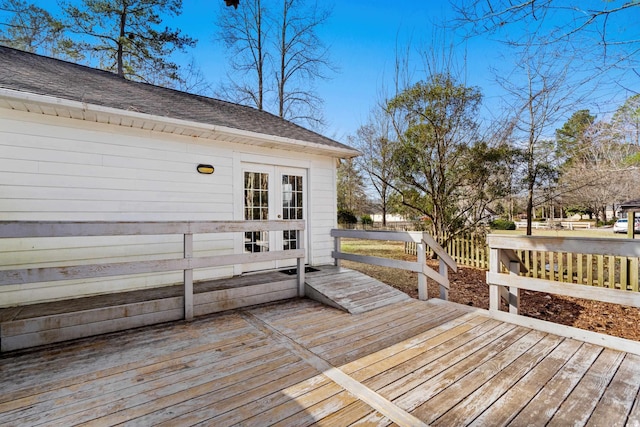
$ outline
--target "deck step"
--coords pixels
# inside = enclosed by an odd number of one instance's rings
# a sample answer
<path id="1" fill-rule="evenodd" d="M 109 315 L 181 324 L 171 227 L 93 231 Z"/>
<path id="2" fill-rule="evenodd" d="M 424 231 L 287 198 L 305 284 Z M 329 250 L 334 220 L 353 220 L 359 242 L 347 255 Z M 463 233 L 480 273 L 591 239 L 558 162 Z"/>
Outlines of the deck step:
<path id="1" fill-rule="evenodd" d="M 352 314 L 362 313 L 399 302 L 412 300 L 407 294 L 362 273 L 344 268 L 324 268 L 321 272 L 307 274 L 305 282 L 305 296 L 325 304 Z"/>

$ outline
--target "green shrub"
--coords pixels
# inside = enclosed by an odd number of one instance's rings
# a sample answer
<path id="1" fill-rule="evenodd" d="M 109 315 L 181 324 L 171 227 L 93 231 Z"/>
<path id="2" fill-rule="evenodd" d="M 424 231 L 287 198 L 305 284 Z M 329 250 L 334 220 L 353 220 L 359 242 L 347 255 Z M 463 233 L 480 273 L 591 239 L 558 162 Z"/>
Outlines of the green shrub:
<path id="1" fill-rule="evenodd" d="M 370 215 L 365 215 L 361 216 L 361 223 L 364 225 L 372 225 L 373 223 L 373 221 Z"/>
<path id="2" fill-rule="evenodd" d="M 338 210 L 338 217 L 337 219 L 339 224 L 356 224 L 357 222 L 357 218 L 354 213 L 348 210 L 343 209 L 339 209 L 341 210 Z"/>
<path id="3" fill-rule="evenodd" d="M 501 219 L 497 219 L 495 220 L 490 222 L 489 225 L 491 229 L 500 230 L 516 230 L 516 226 L 514 222 L 512 221 Z"/>

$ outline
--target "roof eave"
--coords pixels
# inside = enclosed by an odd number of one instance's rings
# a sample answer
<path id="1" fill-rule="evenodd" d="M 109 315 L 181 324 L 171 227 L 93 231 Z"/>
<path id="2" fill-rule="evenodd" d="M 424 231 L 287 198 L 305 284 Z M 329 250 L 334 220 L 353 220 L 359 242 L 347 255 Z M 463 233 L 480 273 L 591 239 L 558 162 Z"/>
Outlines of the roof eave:
<path id="1" fill-rule="evenodd" d="M 228 127 L 126 110 L 81 102 L 67 99 L 4 88 L 0 88 L 0 99 L 5 99 L 7 108 L 55 116 L 62 116 L 81 120 L 113 124 L 128 127 L 214 140 L 218 140 L 312 154 L 317 154 L 340 158 L 352 158 L 362 154 L 358 151 L 347 147 L 338 147 L 255 132 Z"/>

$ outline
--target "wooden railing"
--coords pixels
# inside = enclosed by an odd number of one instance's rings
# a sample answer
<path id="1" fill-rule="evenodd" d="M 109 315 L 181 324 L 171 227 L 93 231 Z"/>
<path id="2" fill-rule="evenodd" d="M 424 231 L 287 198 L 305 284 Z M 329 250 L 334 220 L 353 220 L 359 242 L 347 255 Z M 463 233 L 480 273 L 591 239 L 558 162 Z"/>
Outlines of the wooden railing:
<path id="1" fill-rule="evenodd" d="M 478 236 L 459 236 L 449 240 L 445 248 L 446 251 L 449 255 L 457 264 L 486 269 L 488 268 L 489 253 L 485 238 Z M 405 253 L 417 255 L 417 245 L 413 242 L 405 242 Z M 432 255 L 435 253 L 429 248 L 427 248 L 427 255 Z"/>
<path id="2" fill-rule="evenodd" d="M 640 258 L 634 257 L 627 257 L 612 255 L 589 254 L 581 252 L 575 253 L 557 252 L 549 251 L 515 250 L 525 268 L 521 274 L 534 278 L 547 278 L 555 281 L 582 284 L 635 291 L 639 291 Z M 458 265 L 464 265 L 478 268 L 489 269 L 489 248 L 486 238 L 462 236 L 450 240 L 446 247 L 446 251 Z M 408 241 L 405 245 L 405 253 L 416 254 L 416 247 L 414 243 Z"/>
<path id="3" fill-rule="evenodd" d="M 638 291 L 638 267 L 637 260 L 640 255 L 640 243 L 633 240 L 619 239 L 522 236 L 489 235 L 487 239 L 490 250 L 490 267 L 487 273 L 487 283 L 490 287 L 490 310 L 499 311 L 501 297 L 509 303 L 509 312 L 517 314 L 519 309 L 519 294 L 521 289 L 544 292 L 572 297 L 640 307 L 640 295 Z M 541 263 L 547 265 L 548 273 L 537 277 L 526 277 L 522 275 L 526 270 L 526 264 L 522 262 L 523 253 L 533 254 L 540 253 L 561 254 L 554 260 L 553 255 Z M 611 262 L 607 280 L 602 277 L 592 277 L 590 264 L 584 274 L 582 261 L 583 257 L 588 259 L 597 257 L 604 262 L 605 258 Z M 616 286 L 615 276 L 626 275 L 623 286 Z M 623 259 L 625 265 L 615 264 L 615 259 Z M 557 281 L 558 276 L 570 280 Z M 579 254 L 579 259 L 573 256 Z"/>
<path id="4" fill-rule="evenodd" d="M 416 232 L 369 231 L 333 229 L 330 234 L 334 238 L 335 245 L 332 254 L 336 265 L 340 267 L 340 261 L 345 260 L 386 267 L 395 268 L 416 272 L 418 276 L 418 289 L 419 299 L 424 300 L 428 299 L 427 284 L 427 278 L 434 280 L 439 286 L 441 299 L 448 300 L 448 294 L 450 286 L 448 276 L 448 268 L 457 271 L 457 266 L 455 262 L 437 242 L 428 233 Z M 386 258 L 346 253 L 341 251 L 341 238 L 349 238 L 369 240 L 379 240 L 405 242 L 413 242 L 416 246 L 417 261 L 413 262 Z M 439 271 L 432 270 L 426 263 L 426 252 L 427 246 L 439 256 Z"/>
<path id="5" fill-rule="evenodd" d="M 195 269 L 289 259 L 297 258 L 297 282 L 299 295 L 304 296 L 304 233 L 300 231 L 297 249 L 200 257 L 193 257 L 193 235 L 201 233 L 236 233 L 270 231 L 297 230 L 302 231 L 305 227 L 304 221 L 219 221 L 201 222 L 195 221 L 173 222 L 66 222 L 44 221 L 0 221 L 0 238 L 45 238 L 50 237 L 164 235 L 175 234 L 183 235 L 183 254 L 181 258 L 156 259 L 155 260 L 75 265 L 66 266 L 0 270 L 0 286 L 66 280 L 165 272 L 182 270 L 184 279 L 184 317 L 188 320 L 193 319 L 193 270 Z"/>

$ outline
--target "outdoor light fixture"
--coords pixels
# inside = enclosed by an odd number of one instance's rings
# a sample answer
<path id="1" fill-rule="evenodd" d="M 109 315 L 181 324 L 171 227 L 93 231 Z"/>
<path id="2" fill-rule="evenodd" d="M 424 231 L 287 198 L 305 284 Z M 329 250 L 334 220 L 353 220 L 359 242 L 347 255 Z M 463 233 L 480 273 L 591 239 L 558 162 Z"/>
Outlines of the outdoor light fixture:
<path id="1" fill-rule="evenodd" d="M 206 164 L 199 164 L 197 167 L 197 171 L 202 174 L 213 174 L 215 169 L 214 168 L 212 165 Z"/>

